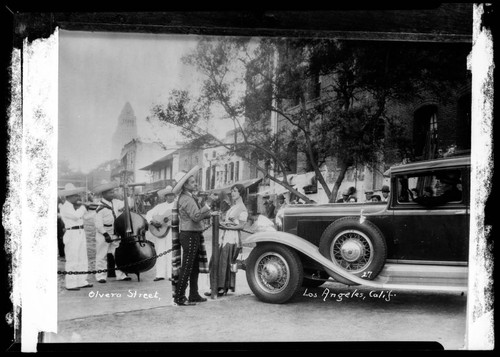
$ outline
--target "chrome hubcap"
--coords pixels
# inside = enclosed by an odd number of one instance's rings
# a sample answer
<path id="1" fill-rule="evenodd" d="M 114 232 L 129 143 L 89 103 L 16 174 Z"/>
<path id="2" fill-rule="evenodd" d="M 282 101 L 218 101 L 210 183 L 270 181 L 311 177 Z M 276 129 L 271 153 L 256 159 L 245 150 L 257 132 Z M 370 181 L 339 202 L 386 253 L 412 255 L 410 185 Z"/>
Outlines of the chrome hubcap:
<path id="1" fill-rule="evenodd" d="M 367 235 L 360 231 L 354 230 L 348 230 L 340 233 L 334 238 L 331 245 L 330 254 L 332 261 L 344 269 L 353 273 L 358 273 L 364 270 L 369 266 L 373 259 L 373 244 Z"/>
<path id="2" fill-rule="evenodd" d="M 261 289 L 269 293 L 275 294 L 284 290 L 289 283 L 290 278 L 289 273 L 289 268 L 285 259 L 280 255 L 276 253 L 264 253 L 257 261 L 254 272 L 257 282 Z"/>
<path id="3" fill-rule="evenodd" d="M 351 239 L 349 239 L 343 243 L 340 249 L 340 252 L 343 259 L 349 262 L 353 262 L 358 260 L 363 254 L 364 256 L 364 250 L 363 246 L 359 241 Z"/>
<path id="4" fill-rule="evenodd" d="M 275 262 L 267 262 L 269 263 L 265 264 L 262 270 L 262 277 L 266 282 L 271 283 L 278 281 L 283 275 L 283 270 L 281 266 Z"/>

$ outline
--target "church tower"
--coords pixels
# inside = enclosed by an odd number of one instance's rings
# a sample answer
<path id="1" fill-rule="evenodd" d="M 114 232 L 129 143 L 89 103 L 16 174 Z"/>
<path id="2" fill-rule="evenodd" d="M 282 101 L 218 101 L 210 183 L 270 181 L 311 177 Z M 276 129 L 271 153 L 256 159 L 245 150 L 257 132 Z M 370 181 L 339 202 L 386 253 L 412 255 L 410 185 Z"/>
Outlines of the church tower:
<path id="1" fill-rule="evenodd" d="M 112 158 L 119 158 L 122 150 L 123 146 L 130 141 L 138 136 L 136 118 L 135 114 L 129 102 L 126 102 L 118 118 L 118 122 L 117 127 L 113 135 L 112 140 Z"/>

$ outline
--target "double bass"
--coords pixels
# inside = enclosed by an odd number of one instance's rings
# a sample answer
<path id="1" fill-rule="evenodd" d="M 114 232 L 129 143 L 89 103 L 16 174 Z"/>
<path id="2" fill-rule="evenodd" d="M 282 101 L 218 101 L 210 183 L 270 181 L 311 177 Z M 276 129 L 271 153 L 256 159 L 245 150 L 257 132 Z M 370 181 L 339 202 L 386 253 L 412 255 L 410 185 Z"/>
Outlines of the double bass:
<path id="1" fill-rule="evenodd" d="M 127 185 L 126 183 L 121 185 L 124 191 L 124 210 L 122 214 L 115 219 L 114 225 L 116 234 L 121 237 L 120 243 L 115 252 L 115 258 L 116 264 L 124 273 L 135 273 L 140 282 L 140 273 L 152 269 L 156 263 L 156 252 L 153 243 L 145 238 L 145 233 L 148 228 L 148 224 L 146 219 L 140 215 L 130 210 L 128 202 L 127 192 L 129 186 L 142 185 L 140 184 L 133 184 Z"/>

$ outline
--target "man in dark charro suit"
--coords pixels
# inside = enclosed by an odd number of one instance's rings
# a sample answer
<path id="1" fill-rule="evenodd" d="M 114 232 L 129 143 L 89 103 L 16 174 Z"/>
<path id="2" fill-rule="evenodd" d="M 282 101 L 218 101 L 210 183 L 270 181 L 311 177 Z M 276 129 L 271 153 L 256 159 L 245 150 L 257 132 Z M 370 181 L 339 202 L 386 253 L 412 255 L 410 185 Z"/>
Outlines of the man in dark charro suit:
<path id="1" fill-rule="evenodd" d="M 175 291 L 174 303 L 178 306 L 186 306 L 195 305 L 196 302 L 203 302 L 207 300 L 199 295 L 198 288 L 198 277 L 200 272 L 208 273 L 208 261 L 205 253 L 199 254 L 204 251 L 204 240 L 202 232 L 204 231 L 203 220 L 210 217 L 212 213 L 211 209 L 212 197 L 207 197 L 204 205 L 200 207 L 199 203 L 193 194 L 198 188 L 194 175 L 200 167 L 196 166 L 178 180 L 172 191 L 176 194 L 180 192 L 178 199 L 179 233 L 179 239 L 182 250 L 182 263 L 178 280 Z M 189 280 L 189 299 L 185 295 Z"/>

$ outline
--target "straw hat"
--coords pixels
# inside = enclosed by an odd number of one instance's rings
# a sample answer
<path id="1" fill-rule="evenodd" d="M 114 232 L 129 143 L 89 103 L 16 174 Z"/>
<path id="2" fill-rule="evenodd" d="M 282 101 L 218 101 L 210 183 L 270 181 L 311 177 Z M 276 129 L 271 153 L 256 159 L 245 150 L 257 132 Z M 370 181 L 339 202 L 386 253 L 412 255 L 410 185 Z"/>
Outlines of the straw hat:
<path id="1" fill-rule="evenodd" d="M 116 181 L 112 181 L 112 182 L 100 184 L 100 185 L 96 186 L 92 189 L 92 193 L 93 192 L 96 194 L 102 193 L 106 191 L 112 190 L 119 187 L 119 183 Z"/>
<path id="2" fill-rule="evenodd" d="M 175 180 L 177 181 L 176 184 L 172 190 L 174 194 L 178 194 L 181 190 L 184 184 L 189 178 L 190 177 L 197 173 L 199 169 L 199 165 L 195 165 L 189 172 L 185 173 L 180 172 L 176 175 Z"/>
<path id="3" fill-rule="evenodd" d="M 188 171 L 183 170 L 181 171 L 180 171 L 175 175 L 174 180 L 175 182 L 179 182 L 184 176 L 187 172 Z"/>
<path id="4" fill-rule="evenodd" d="M 58 196 L 63 197 L 65 197 L 77 194 L 82 193 L 86 191 L 86 188 L 84 187 L 76 187 L 71 183 L 67 183 L 69 184 L 66 184 L 64 189 L 59 191 L 58 194 Z"/>
<path id="5" fill-rule="evenodd" d="M 172 186 L 168 185 L 163 189 L 159 190 L 157 193 L 158 196 L 165 196 L 171 194 L 175 195 L 175 192 L 174 194 Z"/>

